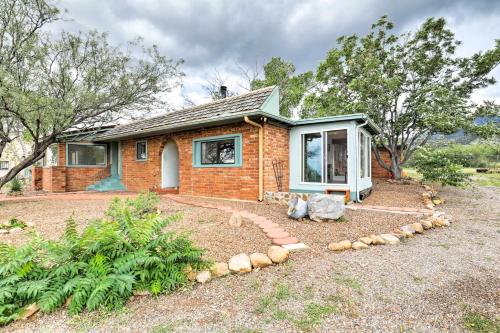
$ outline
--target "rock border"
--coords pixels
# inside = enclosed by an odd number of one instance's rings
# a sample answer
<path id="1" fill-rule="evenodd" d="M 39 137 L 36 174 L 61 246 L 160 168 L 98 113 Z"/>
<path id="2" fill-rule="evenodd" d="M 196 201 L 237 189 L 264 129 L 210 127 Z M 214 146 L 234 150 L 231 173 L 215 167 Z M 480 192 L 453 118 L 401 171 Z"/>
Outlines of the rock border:
<path id="1" fill-rule="evenodd" d="M 440 211 L 435 211 L 435 206 L 444 203 L 444 199 L 437 196 L 437 192 L 427 185 L 422 185 L 425 191 L 422 194 L 422 199 L 425 207 L 431 211 L 432 215 L 423 218 L 418 222 L 402 226 L 394 229 L 391 233 L 378 235 L 372 234 L 361 237 L 354 241 L 348 240 L 344 240 L 330 243 L 327 247 L 330 251 L 337 252 L 345 251 L 350 249 L 359 250 L 366 249 L 373 245 L 394 245 L 399 244 L 401 240 L 414 237 L 416 235 L 422 234 L 427 230 L 435 228 L 447 227 L 451 225 L 452 216 Z"/>

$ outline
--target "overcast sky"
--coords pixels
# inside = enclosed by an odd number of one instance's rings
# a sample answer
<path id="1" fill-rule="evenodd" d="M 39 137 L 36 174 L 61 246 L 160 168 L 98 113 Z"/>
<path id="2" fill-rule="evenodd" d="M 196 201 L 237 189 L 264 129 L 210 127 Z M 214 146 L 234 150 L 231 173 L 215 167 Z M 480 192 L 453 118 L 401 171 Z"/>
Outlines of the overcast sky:
<path id="1" fill-rule="evenodd" d="M 331 0 L 294 1 L 280 0 L 219 1 L 215 0 L 170 1 L 164 0 L 59 0 L 59 6 L 68 10 L 67 17 L 74 20 L 59 23 L 62 29 L 71 31 L 95 29 L 108 32 L 113 43 L 124 43 L 138 36 L 144 37 L 146 43 L 158 45 L 162 53 L 173 59 L 185 59 L 182 69 L 186 74 L 183 88 L 171 95 L 171 103 L 175 106 L 183 106 L 183 96 L 187 96 L 197 104 L 210 100 L 202 87 L 216 68 L 227 81 L 230 89 L 241 91 L 241 76 L 237 64 L 250 68 L 264 63 L 275 55 L 295 63 L 299 72 L 315 69 L 328 50 L 335 46 L 335 40 L 341 35 L 354 33 L 363 34 L 367 32 L 371 24 L 386 13 L 396 25 L 396 31 L 415 29 L 429 16 L 445 17 L 450 27 L 463 44 L 458 51 L 459 55 L 470 55 L 475 52 L 493 47 L 495 38 L 500 39 L 500 0 L 418 0 Z M 476 100 L 493 99 L 500 101 L 500 83 L 483 90 L 474 95 Z M 500 68 L 492 74 L 500 81 Z"/>

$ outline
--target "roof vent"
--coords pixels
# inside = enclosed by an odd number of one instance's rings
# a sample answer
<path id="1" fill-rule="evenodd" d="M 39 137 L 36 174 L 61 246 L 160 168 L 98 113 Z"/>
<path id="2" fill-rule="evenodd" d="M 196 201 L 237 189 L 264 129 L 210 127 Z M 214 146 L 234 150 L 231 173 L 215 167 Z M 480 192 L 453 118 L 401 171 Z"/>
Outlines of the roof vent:
<path id="1" fill-rule="evenodd" d="M 226 98 L 227 96 L 227 86 L 220 86 L 220 94 L 221 98 Z"/>

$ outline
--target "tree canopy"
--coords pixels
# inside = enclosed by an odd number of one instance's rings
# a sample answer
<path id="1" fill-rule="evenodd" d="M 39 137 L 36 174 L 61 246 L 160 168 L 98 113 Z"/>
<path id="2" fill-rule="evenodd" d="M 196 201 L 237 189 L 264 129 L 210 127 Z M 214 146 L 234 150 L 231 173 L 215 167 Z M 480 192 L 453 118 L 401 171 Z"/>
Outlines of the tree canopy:
<path id="1" fill-rule="evenodd" d="M 5 0 L 0 3 L 0 157 L 6 144 L 20 135 L 32 144 L 32 152 L 0 179 L 0 187 L 15 176 L 20 171 L 43 157 L 46 148 L 57 140 L 57 136 L 69 129 L 80 129 L 93 128 L 110 123 L 133 113 L 148 111 L 165 105 L 159 96 L 179 84 L 182 74 L 179 69 L 180 61 L 174 61 L 163 56 L 155 46 L 144 47 L 140 38 L 124 47 L 110 45 L 107 35 L 96 31 L 74 34 L 63 32 L 57 37 L 41 31 L 43 27 L 58 19 L 59 10 L 50 3 L 42 0 Z"/>
<path id="2" fill-rule="evenodd" d="M 338 46 L 329 51 L 326 58 L 318 67 L 315 77 L 319 85 L 315 92 L 306 97 L 302 117 L 358 113 L 364 113 L 371 117 L 381 129 L 381 135 L 374 145 L 380 145 L 390 153 L 391 165 L 384 164 L 376 148 L 374 151 L 380 165 L 392 173 L 396 179 L 400 179 L 402 168 L 408 161 L 417 147 L 424 145 L 434 132 L 451 133 L 459 129 L 475 132 L 484 136 L 498 134 L 498 126 L 491 122 L 479 125 L 473 122 L 479 116 L 495 117 L 499 115 L 499 107 L 490 101 L 478 106 L 470 100 L 474 91 L 496 82 L 490 73 L 500 62 L 500 41 L 496 41 L 495 48 L 466 57 L 455 57 L 455 51 L 460 43 L 446 26 L 444 18 L 429 18 L 415 31 L 399 34 L 392 33 L 394 26 L 384 15 L 371 27 L 371 31 L 365 36 L 343 36 L 338 39 Z"/>

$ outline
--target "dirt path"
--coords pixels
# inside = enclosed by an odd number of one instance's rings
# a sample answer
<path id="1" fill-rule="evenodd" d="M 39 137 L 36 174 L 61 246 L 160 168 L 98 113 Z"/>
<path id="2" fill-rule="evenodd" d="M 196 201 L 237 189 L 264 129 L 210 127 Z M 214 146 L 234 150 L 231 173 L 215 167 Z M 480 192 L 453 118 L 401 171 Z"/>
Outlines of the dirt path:
<path id="1" fill-rule="evenodd" d="M 372 247 L 367 250 L 337 254 L 326 252 L 311 251 L 294 254 L 292 260 L 284 265 L 241 276 L 232 276 L 181 292 L 156 298 L 146 297 L 133 299 L 123 311 L 111 314 L 97 313 L 85 314 L 77 318 L 70 318 L 63 310 L 49 315 L 37 315 L 28 321 L 16 323 L 2 330 L 12 332 L 30 331 L 51 332 L 74 331 L 113 332 L 295 332 L 307 331 L 330 332 L 463 332 L 462 315 L 471 312 L 479 312 L 492 318 L 500 315 L 500 243 L 498 239 L 500 232 L 500 189 L 478 188 L 471 190 L 445 189 L 441 193 L 449 200 L 443 209 L 454 216 L 454 224 L 449 228 L 432 231 L 397 246 Z"/>

